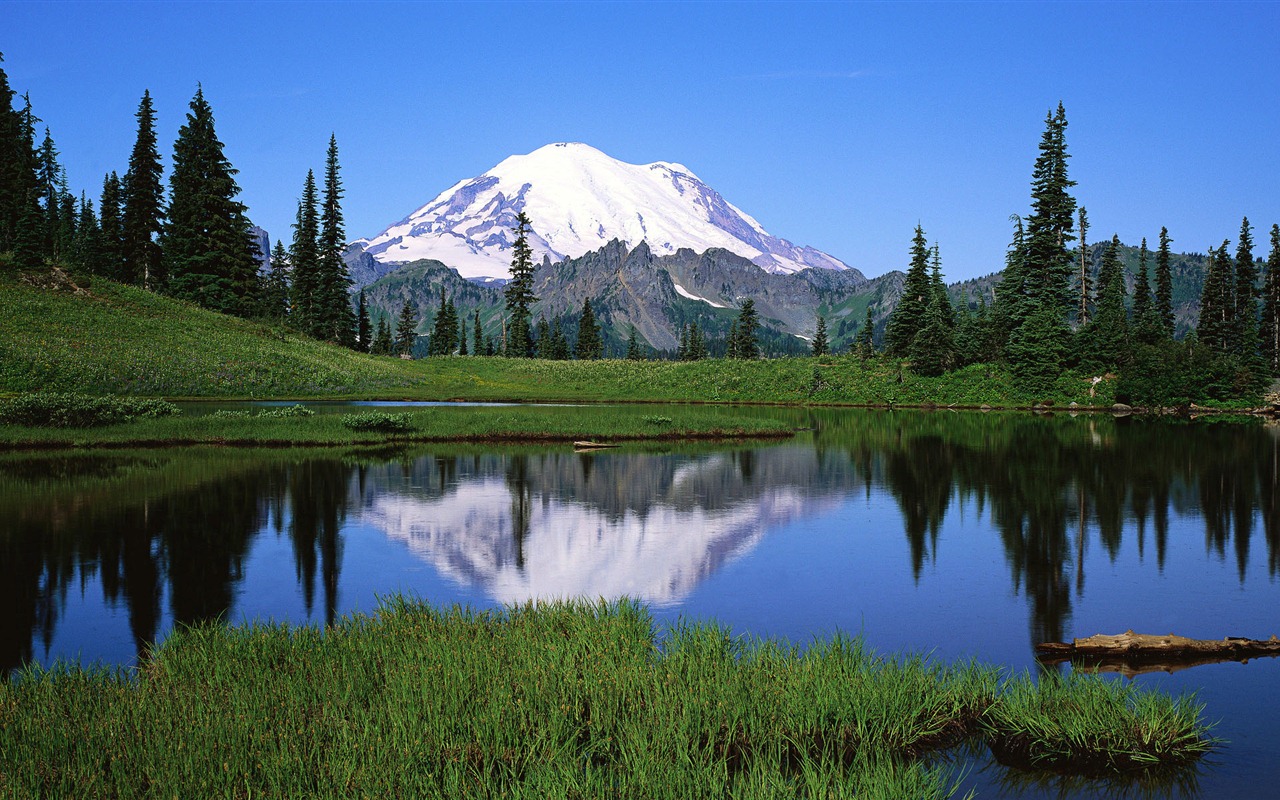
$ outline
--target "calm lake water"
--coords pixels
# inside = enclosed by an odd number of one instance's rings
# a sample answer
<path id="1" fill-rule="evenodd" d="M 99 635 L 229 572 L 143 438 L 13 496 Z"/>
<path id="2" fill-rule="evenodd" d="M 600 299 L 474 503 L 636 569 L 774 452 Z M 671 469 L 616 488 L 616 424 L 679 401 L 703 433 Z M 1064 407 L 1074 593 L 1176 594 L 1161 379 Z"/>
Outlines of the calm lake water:
<path id="1" fill-rule="evenodd" d="M 1129 630 L 1207 638 L 1280 634 L 1280 428 L 1259 423 L 1177 422 L 1096 416 L 757 409 L 810 429 L 787 443 L 715 446 L 647 445 L 581 455 L 566 448 L 433 447 L 383 452 L 198 449 L 0 456 L 0 670 L 68 658 L 127 665 L 178 622 L 272 620 L 320 624 L 351 611 L 373 611 L 380 596 L 405 591 L 436 602 L 487 607 L 534 598 L 635 596 L 648 602 L 658 620 L 715 618 L 741 632 L 804 643 L 838 630 L 860 633 L 880 651 L 921 650 L 944 660 L 975 658 L 1015 669 L 1035 669 L 1034 643 Z M 1119 786 L 1013 774 L 979 756 L 960 759 L 964 785 L 985 797 L 1273 797 L 1280 777 L 1280 658 L 1139 676 L 1140 684 L 1175 693 L 1195 691 L 1229 744 L 1177 785 Z"/>

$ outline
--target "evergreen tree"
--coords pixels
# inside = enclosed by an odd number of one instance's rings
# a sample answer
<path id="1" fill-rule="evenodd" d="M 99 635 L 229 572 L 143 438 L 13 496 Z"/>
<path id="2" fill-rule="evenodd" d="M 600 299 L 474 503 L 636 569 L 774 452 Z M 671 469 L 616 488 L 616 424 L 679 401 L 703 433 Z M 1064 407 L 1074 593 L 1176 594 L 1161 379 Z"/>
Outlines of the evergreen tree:
<path id="1" fill-rule="evenodd" d="M 1263 295 L 1262 323 L 1261 328 L 1261 348 L 1266 362 L 1272 375 L 1280 375 L 1280 225 L 1273 224 L 1270 232 L 1271 250 L 1267 261 Z"/>
<path id="2" fill-rule="evenodd" d="M 458 343 L 458 355 L 463 356 L 469 355 L 465 325 L 464 321 L 458 324 L 458 333 L 457 337 Z"/>
<path id="3" fill-rule="evenodd" d="M 626 359 L 632 361 L 643 360 L 643 354 L 638 339 L 637 330 L 633 324 L 630 329 L 627 346 L 626 355 Z"/>
<path id="4" fill-rule="evenodd" d="M 412 355 L 413 348 L 417 338 L 418 315 L 416 305 L 411 301 L 406 301 L 400 312 L 396 329 L 394 346 L 396 355 Z"/>
<path id="5" fill-rule="evenodd" d="M 42 209 L 43 223 L 43 250 L 48 254 L 56 257 L 62 254 L 69 243 L 61 241 L 60 232 L 60 213 L 63 196 L 67 194 L 67 187 L 65 171 L 58 161 L 58 151 L 53 142 L 49 129 L 46 127 L 43 141 L 38 151 L 37 174 L 39 189 L 39 201 Z"/>
<path id="6" fill-rule="evenodd" d="M 827 355 L 829 350 L 829 344 L 827 334 L 827 328 L 824 316 L 819 315 L 817 321 L 817 326 L 814 338 L 811 345 L 811 351 L 813 356 L 817 357 Z"/>
<path id="7" fill-rule="evenodd" d="M 600 327 L 596 322 L 594 313 L 589 299 L 585 299 L 579 323 L 575 354 L 578 360 L 588 360 L 599 359 L 603 357 L 603 344 Z"/>
<path id="8" fill-rule="evenodd" d="M 474 312 L 473 331 L 473 351 L 476 356 L 487 355 L 484 344 L 484 337 L 480 319 L 480 314 L 478 309 Z"/>
<path id="9" fill-rule="evenodd" d="M 267 271 L 260 282 L 259 307 L 257 314 L 266 319 L 279 322 L 286 320 L 289 314 L 289 274 L 290 266 L 287 252 L 282 241 L 278 239 L 270 256 Z"/>
<path id="10" fill-rule="evenodd" d="M 1156 271 L 1155 308 L 1166 338 L 1172 339 L 1175 331 L 1175 318 L 1173 307 L 1172 277 L 1170 259 L 1170 246 L 1171 241 L 1166 227 L 1162 227 L 1156 259 Z"/>
<path id="11" fill-rule="evenodd" d="M 954 338 L 955 319 L 953 310 L 941 273 L 939 252 L 935 246 L 930 286 L 929 301 L 920 329 L 915 334 L 908 352 L 913 371 L 925 376 L 937 376 L 954 367 L 956 362 Z"/>
<path id="12" fill-rule="evenodd" d="M 100 256 L 100 244 L 101 234 L 97 217 L 94 212 L 92 202 L 82 193 L 71 256 L 72 262 L 76 268 L 88 272 L 93 272 L 98 268 Z"/>
<path id="13" fill-rule="evenodd" d="M 33 156 L 33 143 L 28 135 L 23 113 L 13 107 L 16 96 L 10 85 L 4 69 L 0 66 L 0 252 L 13 249 L 20 219 L 24 214 L 29 192 L 34 192 L 36 185 Z M 0 64 L 4 63 L 0 53 Z"/>
<path id="14" fill-rule="evenodd" d="M 1016 214 L 1009 217 L 1014 225 L 1013 237 L 1006 251 L 1005 264 L 1001 280 L 995 287 L 996 310 L 995 314 L 998 330 L 1002 340 L 1013 330 L 1019 326 L 1029 313 L 1031 298 L 1028 288 L 1030 284 L 1027 273 L 1025 229 L 1023 219 Z"/>
<path id="15" fill-rule="evenodd" d="M 1235 323 L 1233 333 L 1234 345 L 1243 358 L 1250 359 L 1256 354 L 1258 346 L 1258 270 L 1253 257 L 1252 228 L 1246 216 L 1242 223 L 1235 259 L 1234 317 Z"/>
<path id="16" fill-rule="evenodd" d="M 316 282 L 314 289 L 315 305 L 315 336 L 353 348 L 356 335 L 356 322 L 350 302 L 350 288 L 352 284 L 343 256 L 346 245 L 341 200 L 343 192 L 339 173 L 338 154 L 335 135 L 331 135 L 327 154 L 323 196 L 321 203 Z"/>
<path id="17" fill-rule="evenodd" d="M 319 281 L 319 222 L 317 190 L 313 171 L 309 170 L 305 179 L 302 193 L 297 210 L 289 256 L 292 273 L 292 298 L 293 308 L 291 319 L 295 327 L 307 334 L 317 338 L 321 335 L 323 322 L 317 304 L 317 289 Z"/>
<path id="18" fill-rule="evenodd" d="M 1079 267 L 1077 275 L 1078 295 L 1077 325 L 1082 326 L 1088 323 L 1090 316 L 1090 305 L 1093 289 L 1090 270 L 1089 255 L 1087 243 L 1087 234 L 1088 224 L 1086 207 L 1080 206 L 1078 213 L 1079 245 Z"/>
<path id="19" fill-rule="evenodd" d="M 929 249 L 921 226 L 917 224 L 912 242 L 910 265 L 906 273 L 901 298 L 890 316 L 885 333 L 885 349 L 887 354 L 894 357 L 906 357 L 915 335 L 923 325 L 924 317 L 929 304 L 932 291 L 929 276 Z"/>
<path id="20" fill-rule="evenodd" d="M 528 357 L 532 355 L 531 306 L 538 299 L 533 294 L 533 281 L 534 269 L 531 250 L 526 237 L 531 231 L 531 223 L 527 215 L 522 211 L 517 214 L 510 272 L 510 279 L 504 290 L 509 321 L 506 330 L 505 355 L 509 357 Z"/>
<path id="21" fill-rule="evenodd" d="M 1138 340 L 1148 344 L 1154 344 L 1163 338 L 1163 323 L 1152 300 L 1148 267 L 1148 257 L 1149 253 L 1146 238 L 1142 237 L 1139 255 L 1139 268 L 1134 288 L 1133 311 L 1133 328 Z"/>
<path id="22" fill-rule="evenodd" d="M 169 211 L 161 242 L 169 290 L 174 295 L 213 310 L 240 315 L 251 314 L 258 274 L 257 246 L 245 213 L 246 207 L 234 198 L 240 193 L 233 176 L 238 173 L 226 158 L 215 132 L 212 110 L 199 88 L 190 104 L 190 111 L 174 145 Z"/>
<path id="23" fill-rule="evenodd" d="M 570 356 L 567 339 L 564 330 L 564 326 L 560 318 L 556 318 L 551 325 L 550 338 L 551 337 L 549 358 L 556 360 L 567 360 Z"/>
<path id="24" fill-rule="evenodd" d="M 551 359 L 551 340 L 550 327 L 545 318 L 546 317 L 540 316 L 535 327 L 534 346 L 534 353 L 536 357 L 547 359 Z"/>
<path id="25" fill-rule="evenodd" d="M 357 326 L 356 349 L 362 352 L 369 352 L 372 345 L 372 328 L 364 291 L 360 290 L 358 298 L 356 320 L 357 318 Z M 282 245 L 277 245 L 282 251 Z"/>
<path id="26" fill-rule="evenodd" d="M 744 359 L 755 359 L 759 357 L 756 333 L 758 326 L 758 313 L 754 310 L 754 299 L 746 299 L 742 305 L 736 323 L 736 340 L 731 343 L 732 351 L 729 357 Z"/>
<path id="27" fill-rule="evenodd" d="M 676 358 L 681 361 L 688 360 L 689 340 L 688 342 L 689 332 L 688 325 L 682 324 L 677 347 Z"/>
<path id="28" fill-rule="evenodd" d="M 688 338 L 686 346 L 686 359 L 693 361 L 705 359 L 707 356 L 707 349 L 704 335 L 695 320 L 689 327 Z"/>
<path id="29" fill-rule="evenodd" d="M 137 112 L 138 131 L 122 186 L 122 223 L 125 272 L 121 277 L 127 282 L 141 285 L 153 290 L 163 286 L 162 255 L 157 239 L 162 230 L 163 200 L 162 168 L 158 151 L 155 127 L 155 114 L 149 92 L 145 90 Z"/>
<path id="30" fill-rule="evenodd" d="M 857 336 L 855 344 L 858 356 L 862 359 L 865 360 L 871 357 L 875 354 L 874 342 L 874 323 L 870 304 L 868 304 L 864 322 Z"/>
<path id="31" fill-rule="evenodd" d="M 116 173 L 112 172 L 104 178 L 103 191 L 101 196 L 99 220 L 99 262 L 91 271 L 111 279 L 119 281 L 123 280 L 125 274 L 123 228 L 121 216 L 121 185 Z"/>
<path id="32" fill-rule="evenodd" d="M 371 352 L 375 355 L 382 355 L 387 356 L 392 355 L 393 345 L 391 327 L 386 317 L 380 315 L 378 323 L 377 331 L 374 337 Z"/>
<path id="33" fill-rule="evenodd" d="M 1114 235 L 1104 251 L 1098 275 L 1098 292 L 1096 312 L 1089 325 L 1080 333 L 1082 360 L 1101 369 L 1117 369 L 1129 351 L 1129 335 L 1125 302 L 1125 285 L 1124 272 L 1119 253 L 1120 243 L 1118 237 Z"/>
<path id="34" fill-rule="evenodd" d="M 428 346 L 428 354 L 433 356 L 452 355 L 457 348 L 458 328 L 455 310 L 451 301 L 446 298 L 444 287 L 440 287 L 440 299 L 434 324 Z"/>
<path id="35" fill-rule="evenodd" d="M 15 266 L 20 269 L 31 270 L 39 269 L 44 266 L 45 242 L 45 230 L 43 213 L 33 191 L 28 191 L 26 201 L 22 207 L 22 214 L 18 220 L 14 237 L 13 256 Z"/>
<path id="36" fill-rule="evenodd" d="M 1227 252 L 1228 242 L 1224 241 L 1217 250 L 1210 249 L 1206 275 L 1201 297 L 1199 318 L 1196 331 L 1198 341 L 1216 354 L 1227 355 L 1232 349 L 1233 304 L 1235 287 L 1233 266 Z"/>
<path id="37" fill-rule="evenodd" d="M 1070 334 L 1060 310 L 1051 306 L 1039 304 L 1023 323 L 1011 332 L 1006 347 L 1007 356 L 1015 376 L 1025 388 L 1036 392 L 1049 390 L 1060 373 Z"/>

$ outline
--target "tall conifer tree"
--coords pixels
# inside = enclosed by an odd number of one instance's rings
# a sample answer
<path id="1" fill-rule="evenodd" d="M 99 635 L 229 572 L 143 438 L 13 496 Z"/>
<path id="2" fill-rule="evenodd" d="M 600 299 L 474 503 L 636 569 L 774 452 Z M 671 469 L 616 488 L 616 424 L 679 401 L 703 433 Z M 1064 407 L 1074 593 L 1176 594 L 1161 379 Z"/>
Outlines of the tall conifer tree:
<path id="1" fill-rule="evenodd" d="M 356 335 L 356 322 L 350 301 L 351 280 L 343 256 L 346 244 L 341 199 L 343 193 L 339 170 L 336 136 L 331 134 L 327 155 L 318 244 L 318 275 L 315 289 L 317 326 L 317 337 L 354 348 Z"/>
<path id="2" fill-rule="evenodd" d="M 1253 257 L 1252 228 L 1246 216 L 1242 222 L 1235 259 L 1234 316 L 1233 337 L 1235 346 L 1243 358 L 1250 359 L 1256 354 L 1258 347 L 1258 270 Z"/>
<path id="3" fill-rule="evenodd" d="M 31 140 L 26 136 L 23 113 L 12 107 L 17 96 L 10 85 L 6 72 L 0 67 L 0 251 L 7 251 L 13 248 L 19 221 L 23 215 L 29 191 L 35 188 L 36 183 Z M 3 65 L 3 54 L 0 54 L 0 65 Z"/>
<path id="4" fill-rule="evenodd" d="M 1149 252 L 1146 239 L 1142 237 L 1139 255 L 1139 268 L 1134 287 L 1133 307 L 1133 328 L 1139 340 L 1151 344 L 1163 337 L 1163 324 L 1154 305 L 1151 295 L 1148 261 Z"/>
<path id="5" fill-rule="evenodd" d="M 1263 295 L 1263 301 L 1261 335 L 1261 348 L 1272 375 L 1280 375 L 1280 225 L 1273 224 L 1270 233 L 1271 250 L 1267 261 Z"/>
<path id="6" fill-rule="evenodd" d="M 137 135 L 123 182 L 122 215 L 124 261 L 126 270 L 123 276 L 127 282 L 138 284 L 153 290 L 163 286 L 162 255 L 157 239 L 162 229 L 163 207 L 162 168 L 158 151 L 155 127 L 155 113 L 149 91 L 144 91 L 136 116 L 138 123 Z"/>
<path id="7" fill-rule="evenodd" d="M 531 223 L 527 215 L 522 211 L 517 214 L 510 272 L 510 279 L 504 290 L 508 320 L 506 330 L 505 355 L 509 357 L 530 357 L 533 351 L 531 319 L 531 306 L 538 298 L 533 295 L 533 279 L 534 269 L 531 250 L 528 244 L 527 237 L 531 230 Z"/>
<path id="8" fill-rule="evenodd" d="M 1171 339 L 1175 331 L 1175 317 L 1173 309 L 1173 300 L 1172 277 L 1170 258 L 1170 246 L 1171 240 L 1168 234 L 1167 227 L 1162 227 L 1156 259 L 1156 311 L 1163 328 L 1166 337 Z"/>
<path id="9" fill-rule="evenodd" d="M 395 352 L 399 355 L 412 355 L 413 347 L 416 342 L 417 336 L 418 315 L 416 305 L 411 301 L 407 301 L 402 307 L 398 320 L 395 335 Z"/>
<path id="10" fill-rule="evenodd" d="M 824 316 L 819 315 L 818 317 L 815 335 L 811 345 L 811 354 L 816 357 L 826 355 L 829 350 L 829 345 L 826 322 Z"/>
<path id="11" fill-rule="evenodd" d="M 922 326 L 932 291 L 929 276 L 929 258 L 930 252 L 922 227 L 917 225 L 912 239 L 910 264 L 905 276 L 901 298 L 890 316 L 885 333 L 885 352 L 894 357 L 906 357 L 916 334 Z"/>
<path id="12" fill-rule="evenodd" d="M 231 166 L 216 135 L 212 110 L 199 87 L 191 102 L 185 125 L 180 130 L 174 148 L 169 211 L 161 242 L 170 292 L 177 297 L 190 300 L 213 310 L 240 315 L 251 315 L 257 291 L 258 249 L 245 213 L 246 207 L 236 199 L 240 190 L 233 177 L 239 172 Z"/>
<path id="13" fill-rule="evenodd" d="M 580 360 L 591 360 L 603 358 L 603 344 L 600 327 L 596 322 L 595 315 L 589 298 L 585 298 L 579 322 L 578 334 L 575 351 L 576 357 Z"/>
<path id="14" fill-rule="evenodd" d="M 289 255 L 292 274 L 291 294 L 293 307 L 291 318 L 293 325 L 303 332 L 317 338 L 321 335 L 322 321 L 317 302 L 319 275 L 319 223 L 317 190 L 313 170 L 308 170 L 293 227 L 293 235 Z"/>
<path id="15" fill-rule="evenodd" d="M 99 218 L 99 264 L 93 271 L 113 280 L 122 281 L 125 276 L 124 253 L 124 238 L 121 214 L 121 185 L 117 174 L 113 171 L 104 178 L 103 191 L 101 196 Z"/>
<path id="16" fill-rule="evenodd" d="M 1235 288 L 1233 263 L 1227 253 L 1228 242 L 1224 241 L 1218 249 L 1210 249 L 1207 271 L 1201 297 L 1199 318 L 1196 331 L 1198 340 L 1220 355 L 1232 352 L 1233 305 Z"/>
<path id="17" fill-rule="evenodd" d="M 1077 319 L 1078 326 L 1083 326 L 1088 323 L 1090 316 L 1090 306 L 1093 290 L 1087 239 L 1088 222 L 1086 207 L 1080 206 L 1078 213 L 1079 247 L 1079 263 L 1077 275 L 1078 300 Z"/>
<path id="18" fill-rule="evenodd" d="M 362 289 L 359 294 L 356 317 L 357 323 L 356 349 L 361 352 L 370 352 L 371 346 L 372 329 L 364 292 Z"/>
<path id="19" fill-rule="evenodd" d="M 287 253 L 282 240 L 278 239 L 270 255 L 267 272 L 260 281 L 259 305 L 258 314 L 267 319 L 279 322 L 286 320 L 290 311 L 289 290 L 289 277 L 290 266 Z"/>

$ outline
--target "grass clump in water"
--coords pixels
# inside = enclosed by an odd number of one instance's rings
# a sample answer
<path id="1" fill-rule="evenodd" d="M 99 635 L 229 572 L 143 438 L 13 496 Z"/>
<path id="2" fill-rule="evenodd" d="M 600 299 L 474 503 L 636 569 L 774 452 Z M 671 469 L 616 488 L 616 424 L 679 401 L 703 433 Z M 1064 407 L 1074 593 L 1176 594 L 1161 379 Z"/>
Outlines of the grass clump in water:
<path id="1" fill-rule="evenodd" d="M 409 415 L 404 413 L 394 414 L 383 412 L 367 412 L 343 415 L 342 424 L 350 430 L 362 432 L 380 432 L 387 433 L 406 432 L 413 429 L 412 421 Z"/>
<path id="2" fill-rule="evenodd" d="M 73 393 L 51 392 L 26 393 L 6 401 L 0 401 L 0 424 L 23 425 L 33 427 L 80 428 L 96 427 L 176 415 L 181 412 L 177 406 L 164 400 L 110 396 L 92 396 Z"/>
<path id="3" fill-rule="evenodd" d="M 917 658 L 881 658 L 856 639 L 838 637 L 803 650 L 779 643 L 744 640 L 715 625 L 680 625 L 658 634 L 645 608 L 632 603 L 558 603 L 478 613 L 391 599 L 375 615 L 346 618 L 327 630 L 272 625 L 177 630 L 134 675 L 74 668 L 28 669 L 0 688 L 0 792 L 23 796 L 333 796 L 689 798 L 946 797 L 955 789 L 952 777 L 922 757 L 970 736 L 1015 725 L 1038 692 L 1029 681 L 1001 686 L 997 670 L 973 665 L 945 667 Z M 1144 700 L 1119 708 L 1118 729 L 1133 736 L 1150 724 L 1168 724 Z M 1194 716 L 1161 758 L 1202 753 L 1203 728 Z M 1072 699 L 1087 704 L 1090 678 L 1049 688 L 1040 709 Z M 1131 747 L 1131 741 L 1088 740 L 1087 747 Z M 1064 732 L 1046 728 L 1044 740 L 1059 748 Z"/>

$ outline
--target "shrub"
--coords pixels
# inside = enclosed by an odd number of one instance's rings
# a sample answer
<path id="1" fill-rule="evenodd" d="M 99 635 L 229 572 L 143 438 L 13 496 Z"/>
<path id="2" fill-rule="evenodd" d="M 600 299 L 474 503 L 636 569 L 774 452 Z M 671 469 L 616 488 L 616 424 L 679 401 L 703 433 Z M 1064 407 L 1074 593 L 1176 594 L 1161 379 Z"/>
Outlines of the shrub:
<path id="1" fill-rule="evenodd" d="M 648 425 L 659 426 L 669 426 L 673 424 L 673 419 L 665 416 L 651 415 L 644 415 L 641 420 Z"/>
<path id="2" fill-rule="evenodd" d="M 390 414 L 383 412 L 366 412 L 355 414 L 344 414 L 341 421 L 344 426 L 354 431 L 395 432 L 406 432 L 413 428 L 409 414 Z"/>
<path id="3" fill-rule="evenodd" d="M 106 396 L 99 397 L 70 393 L 43 392 L 24 394 L 0 405 L 0 423 L 42 427 L 82 428 L 115 424 L 179 414 L 181 410 L 174 404 L 161 400 Z"/>
<path id="4" fill-rule="evenodd" d="M 283 418 L 306 417 L 313 416 L 315 412 L 300 403 L 290 406 L 279 407 L 267 410 L 260 411 L 256 416 L 263 418 Z"/>

